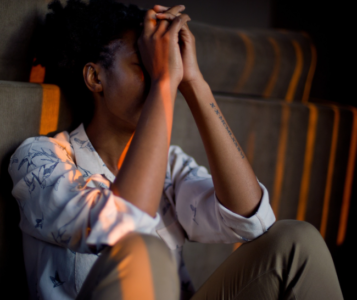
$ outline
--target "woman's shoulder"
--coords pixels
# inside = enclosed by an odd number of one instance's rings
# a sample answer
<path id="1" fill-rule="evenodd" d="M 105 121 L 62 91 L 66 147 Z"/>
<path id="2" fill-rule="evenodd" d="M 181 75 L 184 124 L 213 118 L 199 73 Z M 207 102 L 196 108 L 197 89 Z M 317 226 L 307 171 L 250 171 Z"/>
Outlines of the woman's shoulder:
<path id="1" fill-rule="evenodd" d="M 48 136 L 42 136 L 44 135 L 38 136 L 30 137 L 24 140 L 17 149 L 24 148 L 22 147 L 26 147 L 29 145 L 50 147 L 50 148 L 58 146 L 58 145 L 64 147 L 62 148 L 70 147 L 70 143 L 69 134 L 67 131 L 64 131 L 59 133 L 52 137 Z"/>
<path id="2" fill-rule="evenodd" d="M 60 158 L 63 156 L 67 158 L 73 156 L 73 151 L 72 147 L 70 143 L 69 135 L 67 131 L 64 131 L 57 134 L 53 137 L 45 136 L 40 136 L 30 137 L 23 141 L 20 145 L 15 151 L 12 157 L 18 158 L 23 156 L 27 156 L 34 152 L 43 151 L 48 153 L 52 153 Z"/>

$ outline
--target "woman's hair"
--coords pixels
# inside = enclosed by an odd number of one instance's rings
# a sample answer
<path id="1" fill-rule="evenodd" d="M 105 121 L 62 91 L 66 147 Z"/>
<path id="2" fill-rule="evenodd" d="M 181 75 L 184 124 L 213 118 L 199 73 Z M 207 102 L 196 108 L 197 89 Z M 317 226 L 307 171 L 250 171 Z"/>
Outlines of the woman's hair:
<path id="1" fill-rule="evenodd" d="M 35 64 L 40 64 L 46 67 L 46 77 L 45 82 L 54 83 L 60 86 L 66 97 L 76 102 L 79 109 L 93 101 L 83 79 L 82 71 L 85 64 L 89 62 L 100 63 L 104 68 L 109 69 L 113 63 L 115 48 L 109 46 L 111 41 L 121 38 L 126 31 L 131 30 L 140 31 L 145 12 L 134 5 L 127 6 L 112 0 L 91 0 L 86 3 L 79 0 L 68 0 L 66 6 L 63 6 L 59 0 L 54 0 L 47 6 L 51 11 L 46 16 L 39 34 L 40 39 L 37 43 L 36 57 Z"/>

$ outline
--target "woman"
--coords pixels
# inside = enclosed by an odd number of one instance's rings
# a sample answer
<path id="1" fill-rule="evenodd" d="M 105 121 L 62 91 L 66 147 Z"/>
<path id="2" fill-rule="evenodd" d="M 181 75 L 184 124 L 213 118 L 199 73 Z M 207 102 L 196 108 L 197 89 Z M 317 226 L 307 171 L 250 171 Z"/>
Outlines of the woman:
<path id="1" fill-rule="evenodd" d="M 267 191 L 257 180 L 238 142 L 231 131 L 198 67 L 193 36 L 186 23 L 191 19 L 183 11 L 183 5 L 170 8 L 157 5 L 146 13 L 133 6 L 127 7 L 110 0 L 92 1 L 87 5 L 77 0 L 69 0 L 65 8 L 56 0 L 48 6 L 54 11 L 47 15 L 44 30 L 48 46 L 39 57 L 39 61 L 60 78 L 58 82 L 66 94 L 79 104 L 77 114 L 84 113 L 83 124 L 70 133 L 62 132 L 53 138 L 39 137 L 27 139 L 14 153 L 9 168 L 14 184 L 13 194 L 20 206 L 26 268 L 32 299 L 311 299 L 343 299 L 330 255 L 321 237 L 315 229 L 306 223 L 294 221 L 276 222 L 270 205 Z M 185 238 L 198 242 L 217 243 L 248 242 L 227 259 L 198 291 L 194 292 L 181 257 L 182 248 Z M 174 102 L 178 88 L 183 94 L 195 119 L 208 156 L 212 177 L 178 147 L 170 146 Z"/>

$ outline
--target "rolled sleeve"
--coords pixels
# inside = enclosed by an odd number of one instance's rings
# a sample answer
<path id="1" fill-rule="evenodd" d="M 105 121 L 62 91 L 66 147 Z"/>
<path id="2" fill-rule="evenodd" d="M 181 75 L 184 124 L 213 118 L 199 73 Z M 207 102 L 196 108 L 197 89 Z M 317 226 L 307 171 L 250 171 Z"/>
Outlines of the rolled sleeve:
<path id="1" fill-rule="evenodd" d="M 123 236 L 129 232 L 134 231 L 146 234 L 150 234 L 154 229 L 161 219 L 157 212 L 155 219 L 135 206 L 121 198 L 116 196 L 109 190 L 104 190 L 102 203 L 92 211 L 92 225 L 90 233 L 87 239 L 87 244 L 95 246 L 99 249 L 103 245 L 113 245 Z"/>
<path id="2" fill-rule="evenodd" d="M 178 219 L 181 225 L 185 231 L 189 240 L 204 243 L 232 243 L 249 241 L 263 234 L 275 221 L 275 217 L 270 205 L 268 192 L 263 184 L 259 183 L 262 190 L 262 197 L 258 208 L 255 214 L 248 218 L 239 215 L 231 211 L 222 205 L 216 197 L 212 177 L 208 173 L 206 168 L 197 165 L 194 159 L 185 154 L 179 147 L 172 147 L 171 152 L 171 160 L 175 163 L 171 167 L 175 190 L 176 207 Z"/>
<path id="3" fill-rule="evenodd" d="M 222 222 L 228 227 L 232 229 L 243 241 L 248 241 L 252 240 L 256 238 L 265 232 L 275 221 L 275 217 L 269 202 L 269 197 L 268 192 L 263 184 L 259 183 L 262 190 L 262 197 L 258 208 L 255 214 L 247 218 L 231 211 L 224 206 L 220 202 L 215 195 L 216 203 L 216 208 L 221 217 Z"/>

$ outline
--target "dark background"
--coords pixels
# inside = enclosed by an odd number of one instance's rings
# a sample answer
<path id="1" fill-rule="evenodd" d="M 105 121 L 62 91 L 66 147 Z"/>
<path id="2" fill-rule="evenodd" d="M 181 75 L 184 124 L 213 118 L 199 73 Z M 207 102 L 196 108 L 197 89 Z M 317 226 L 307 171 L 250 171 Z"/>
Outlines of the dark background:
<path id="1" fill-rule="evenodd" d="M 286 0 L 273 0 L 271 4 L 270 27 L 305 31 L 310 35 L 317 49 L 317 66 L 311 91 L 310 101 L 326 100 L 340 103 L 338 104 L 357 106 L 357 102 L 354 93 L 354 73 L 351 69 L 353 63 L 354 35 L 352 24 L 352 8 L 345 2 L 328 1 Z M 357 276 L 354 271 L 357 266 L 356 252 L 354 243 L 357 227 L 357 207 L 356 203 L 357 193 L 356 167 L 355 174 L 346 240 L 343 245 L 333 250 L 332 253 L 340 282 L 345 299 L 356 299 L 354 287 Z"/>
<path id="2" fill-rule="evenodd" d="M 352 28 L 353 12 L 351 3 L 331 1 L 309 0 L 236 0 L 232 1 L 226 0 L 197 0 L 191 1 L 163 0 L 159 2 L 150 0 L 136 0 L 131 2 L 142 7 L 149 8 L 156 4 L 171 6 L 178 4 L 184 4 L 187 12 L 193 20 L 214 25 L 237 28 L 279 28 L 306 32 L 310 35 L 317 49 L 317 65 L 310 96 L 310 101 L 332 101 L 340 104 L 357 106 L 357 102 L 354 92 L 354 73 L 351 69 L 354 62 L 353 55 L 355 35 Z M 345 299 L 356 299 L 354 287 L 357 276 L 355 272 L 357 265 L 354 242 L 357 228 L 357 206 L 355 201 L 357 194 L 357 183 L 355 177 L 350 210 L 349 221 L 346 239 L 343 245 L 331 250 Z"/>

